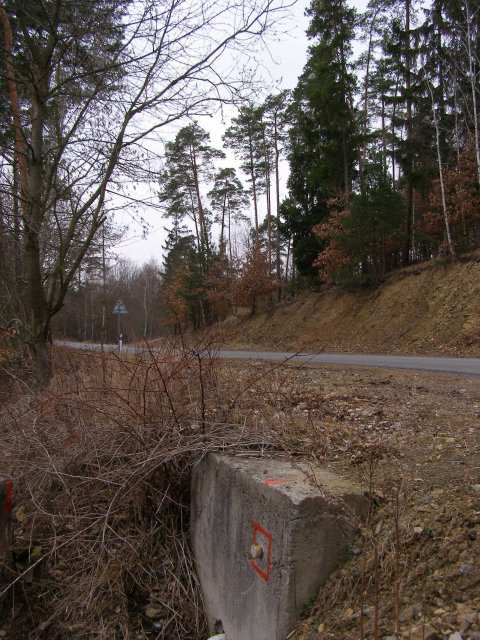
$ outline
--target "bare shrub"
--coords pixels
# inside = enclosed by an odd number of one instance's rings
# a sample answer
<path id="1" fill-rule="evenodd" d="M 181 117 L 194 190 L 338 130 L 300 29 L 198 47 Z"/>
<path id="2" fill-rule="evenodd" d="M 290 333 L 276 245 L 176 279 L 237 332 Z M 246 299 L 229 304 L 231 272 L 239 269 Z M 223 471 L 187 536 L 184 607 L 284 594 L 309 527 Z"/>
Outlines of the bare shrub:
<path id="1" fill-rule="evenodd" d="M 223 400 L 214 360 L 206 345 L 189 352 L 168 344 L 159 352 L 148 351 L 135 357 L 110 353 L 56 351 L 54 358 L 54 378 L 48 390 L 39 395 L 24 396 L 1 415 L 1 427 L 4 434 L 4 455 L 16 489 L 16 538 L 13 567 L 7 584 L 0 585 L 5 610 L 16 623 L 17 637 L 26 637 L 26 629 L 49 638 L 114 638 L 149 637 L 191 639 L 205 637 L 206 629 L 197 579 L 192 564 L 188 538 L 190 478 L 191 467 L 210 450 L 250 451 L 270 446 L 271 437 L 262 430 L 228 422 L 233 412 Z"/>

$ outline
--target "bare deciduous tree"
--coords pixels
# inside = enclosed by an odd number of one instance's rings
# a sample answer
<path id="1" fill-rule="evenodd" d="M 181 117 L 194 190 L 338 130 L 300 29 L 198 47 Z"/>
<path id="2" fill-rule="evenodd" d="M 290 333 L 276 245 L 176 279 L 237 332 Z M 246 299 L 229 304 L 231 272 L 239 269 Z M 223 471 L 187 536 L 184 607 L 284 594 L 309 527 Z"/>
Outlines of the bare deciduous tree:
<path id="1" fill-rule="evenodd" d="M 255 46 L 287 7 L 287 0 L 107 0 L 101 4 L 52 0 L 39 3 L 29 0 L 13 0 L 0 4 L 0 19 L 3 32 L 3 72 L 9 88 L 9 111 L 14 134 L 15 160 L 13 164 L 18 170 L 20 187 L 23 285 L 17 293 L 19 313 L 23 321 L 23 338 L 30 348 L 38 381 L 45 382 L 50 373 L 47 341 L 52 317 L 61 309 L 67 291 L 92 242 L 125 186 L 123 178 L 128 170 L 136 176 L 146 164 L 152 137 L 168 124 L 205 113 L 215 103 L 235 100 L 250 79 L 244 71 Z"/>

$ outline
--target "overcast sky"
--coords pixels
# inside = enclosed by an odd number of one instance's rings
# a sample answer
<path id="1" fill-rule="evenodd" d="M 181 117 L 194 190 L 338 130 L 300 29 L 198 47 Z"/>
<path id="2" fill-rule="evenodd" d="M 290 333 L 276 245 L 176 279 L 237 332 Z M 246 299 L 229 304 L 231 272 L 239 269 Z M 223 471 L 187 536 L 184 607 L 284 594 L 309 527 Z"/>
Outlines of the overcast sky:
<path id="1" fill-rule="evenodd" d="M 274 38 L 270 37 L 267 42 L 267 46 L 257 60 L 262 77 L 269 85 L 267 92 L 274 92 L 284 89 L 294 88 L 306 62 L 308 43 L 305 32 L 309 22 L 304 15 L 308 1 L 300 0 L 290 9 L 290 16 L 283 26 L 284 33 Z M 144 209 L 142 214 L 149 228 L 148 232 L 144 238 L 141 226 L 129 217 L 121 221 L 129 226 L 123 240 L 114 248 L 117 254 L 138 263 L 143 263 L 153 259 L 162 262 L 162 248 L 166 235 L 164 228 L 168 223 L 157 210 Z M 221 138 L 229 123 L 229 119 L 236 114 L 233 109 L 228 109 L 222 114 L 218 113 L 212 118 L 203 118 L 199 120 L 200 125 L 210 133 L 212 145 L 217 148 L 222 148 Z M 285 162 L 282 171 L 282 188 L 284 192 L 288 173 L 288 169 Z M 355 0 L 352 4 L 360 10 L 366 6 L 366 0 Z M 236 166 L 232 155 L 228 154 L 225 166 Z"/>

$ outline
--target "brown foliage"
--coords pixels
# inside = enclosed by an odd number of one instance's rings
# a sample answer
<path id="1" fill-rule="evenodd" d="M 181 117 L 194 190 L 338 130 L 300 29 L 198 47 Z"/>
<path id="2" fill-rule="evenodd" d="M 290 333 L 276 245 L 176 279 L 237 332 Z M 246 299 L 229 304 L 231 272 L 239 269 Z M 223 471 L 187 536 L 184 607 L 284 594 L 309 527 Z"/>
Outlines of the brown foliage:
<path id="1" fill-rule="evenodd" d="M 478 187 L 475 154 L 473 147 L 469 145 L 460 156 L 458 166 L 444 170 L 444 178 L 448 215 L 451 223 L 455 244 L 459 246 L 460 250 L 468 250 L 478 245 L 480 226 L 480 192 Z M 444 225 L 441 200 L 440 184 L 438 179 L 433 182 L 429 198 L 429 206 L 419 223 L 419 229 L 437 241 L 441 243 L 444 235 Z"/>
<path id="2" fill-rule="evenodd" d="M 249 248 L 241 265 L 239 278 L 237 283 L 236 292 L 237 304 L 250 307 L 252 315 L 256 312 L 259 299 L 269 296 L 276 288 L 276 284 L 274 279 L 269 272 L 268 258 L 259 245 L 256 243 Z"/>
<path id="3" fill-rule="evenodd" d="M 328 206 L 330 210 L 330 214 L 326 222 L 313 226 L 313 232 L 322 240 L 326 241 L 326 245 L 323 251 L 321 251 L 313 265 L 318 267 L 320 276 L 322 280 L 329 284 L 333 283 L 335 273 L 350 262 L 350 258 L 340 244 L 337 238 L 342 235 L 344 231 L 342 223 L 350 213 L 344 195 L 328 200 Z"/>
<path id="4" fill-rule="evenodd" d="M 230 423 L 236 400 L 226 407 L 208 345 L 204 344 L 189 352 L 172 345 L 133 357 L 98 353 L 56 352 L 54 359 L 54 377 L 48 390 L 39 395 L 20 393 L 16 403 L 0 414 L 4 460 L 2 473 L 13 477 L 16 495 L 14 564 L 10 567 L 9 580 L 0 584 L 0 606 L 5 606 L 2 624 L 8 624 L 13 637 L 47 637 L 51 640 L 70 638 L 129 638 L 154 632 L 160 638 L 192 640 L 208 635 L 190 550 L 188 533 L 190 477 L 191 466 L 209 451 L 228 449 L 240 451 L 267 445 L 269 438 L 263 429 L 258 435 L 254 425 L 249 431 Z"/>

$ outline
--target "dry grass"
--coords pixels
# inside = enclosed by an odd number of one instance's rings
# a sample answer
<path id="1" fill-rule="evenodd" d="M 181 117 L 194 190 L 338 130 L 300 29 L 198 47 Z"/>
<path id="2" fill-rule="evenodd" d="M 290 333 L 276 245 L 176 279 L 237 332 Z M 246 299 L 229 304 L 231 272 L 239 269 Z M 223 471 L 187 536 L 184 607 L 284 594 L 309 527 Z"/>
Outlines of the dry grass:
<path id="1" fill-rule="evenodd" d="M 222 391 L 212 357 L 192 351 L 182 353 L 166 347 L 164 353 L 127 359 L 108 354 L 56 352 L 54 365 L 55 373 L 49 389 L 40 396 L 21 392 L 16 402 L 4 407 L 1 418 L 6 472 L 14 478 L 17 498 L 14 567 L 7 584 L 2 585 L 4 611 L 10 615 L 9 635 L 16 637 L 79 638 L 202 638 L 206 633 L 200 594 L 192 562 L 188 540 L 190 467 L 210 450 L 254 451 L 271 447 L 271 434 L 229 420 L 235 413 L 235 401 L 227 408 L 221 401 Z"/>
<path id="2" fill-rule="evenodd" d="M 480 449 L 475 422 L 480 412 L 480 395 L 476 381 L 429 374 L 312 369 L 294 366 L 216 362 L 209 354 L 209 344 L 202 345 L 202 351 L 183 351 L 162 341 L 164 352 L 122 359 L 112 354 L 56 351 L 54 364 L 55 374 L 49 389 L 40 396 L 28 392 L 23 382 L 11 380 L 10 396 L 0 415 L 4 468 L 16 480 L 15 563 L 3 586 L 3 616 L 0 628 L 12 638 L 48 639 L 206 638 L 206 631 L 200 594 L 189 547 L 189 496 L 191 466 L 209 451 L 225 451 L 241 454 L 297 456 L 359 479 L 372 499 L 372 511 L 349 561 L 320 593 L 306 622 L 299 626 L 297 638 L 371 639 L 394 633 L 396 626 L 411 639 L 425 640 L 418 630 L 420 624 L 455 630 L 458 604 L 467 611 L 480 605 L 478 579 L 480 574 L 477 532 L 480 525 L 480 497 L 470 491 L 480 466 Z"/>

